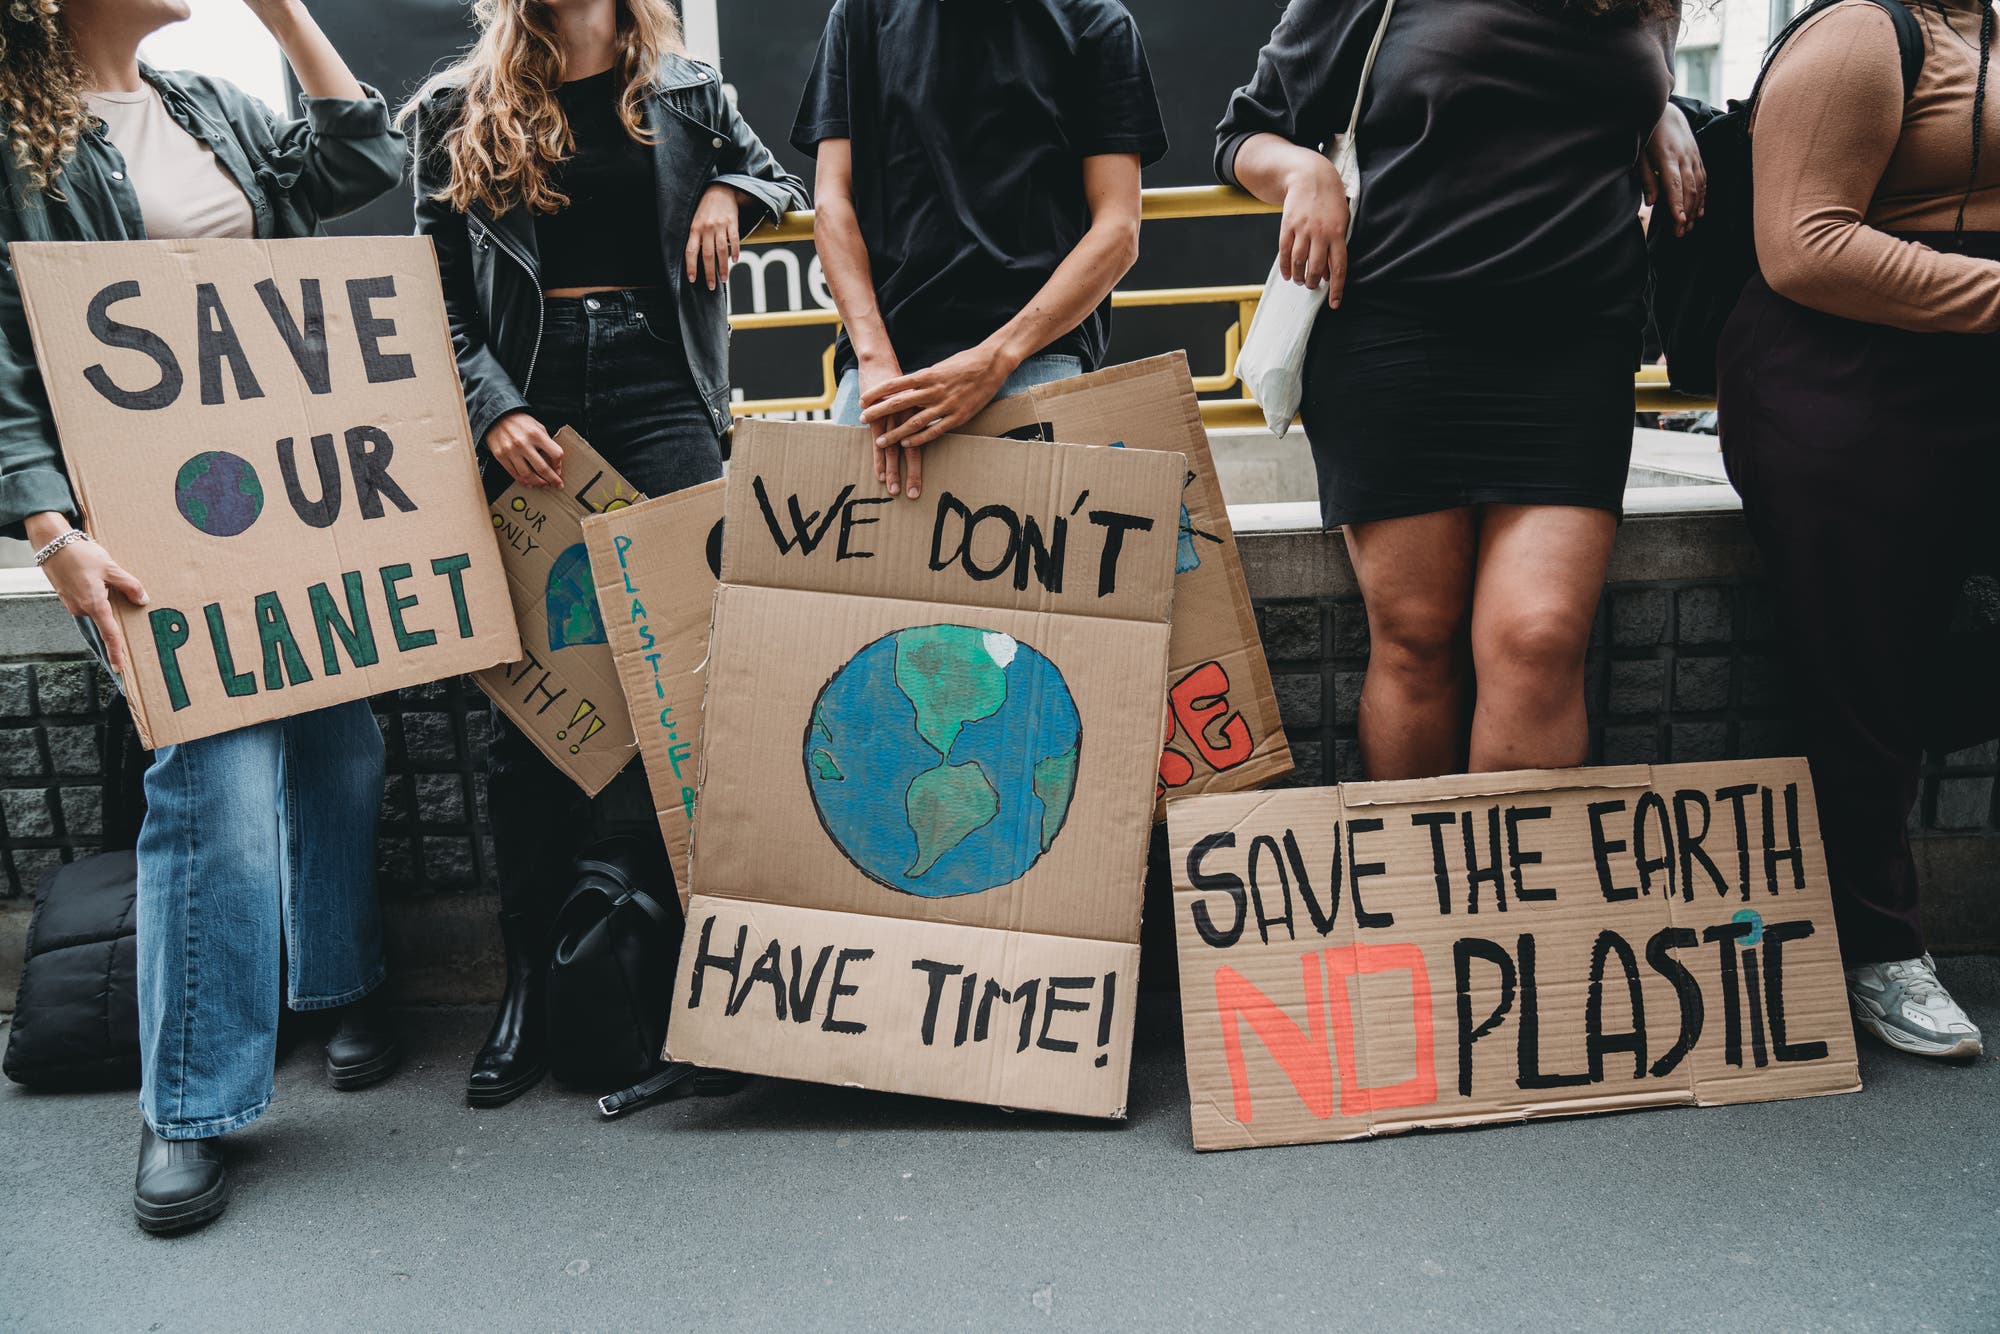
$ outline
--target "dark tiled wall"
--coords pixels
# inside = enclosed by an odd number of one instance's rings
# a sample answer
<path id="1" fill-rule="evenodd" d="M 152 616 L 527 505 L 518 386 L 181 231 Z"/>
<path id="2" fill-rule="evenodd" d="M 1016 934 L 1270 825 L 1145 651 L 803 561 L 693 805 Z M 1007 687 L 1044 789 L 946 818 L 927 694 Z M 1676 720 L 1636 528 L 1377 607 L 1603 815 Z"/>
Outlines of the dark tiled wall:
<path id="1" fill-rule="evenodd" d="M 1593 761 L 1611 763 L 1707 760 L 1788 753 L 1783 690 L 1766 598 L 1755 581 L 1708 580 L 1612 585 L 1600 611 L 1588 667 Z M 105 825 L 104 754 L 108 684 L 90 663 L 78 660 L 0 666 L 0 844 L 7 856 L 0 898 L 21 895 L 51 865 L 100 846 Z M 484 698 L 465 682 L 452 680 L 377 701 L 391 769 L 382 810 L 382 868 L 384 889 L 401 894 L 464 893 L 491 883 L 492 852 L 484 824 L 482 768 L 490 729 Z M 1302 785 L 1358 776 L 1354 720 L 1368 651 L 1367 625 L 1358 597 L 1260 601 L 1258 616 Z M 1996 787 L 2000 748 L 1992 744 L 1931 761 L 1914 823 L 1920 830 L 2000 832 Z"/>
<path id="2" fill-rule="evenodd" d="M 1755 580 L 1611 584 L 1600 607 L 1586 670 L 1593 764 L 1705 761 L 1796 753 L 1786 713 L 1785 684 L 1767 595 Z M 1260 601 L 1257 616 L 1299 771 L 1293 781 L 1302 785 L 1337 782 L 1360 775 L 1354 725 L 1369 644 L 1366 620 L 1359 597 Z M 1930 760 L 1913 826 L 1923 831 L 2000 833 L 2000 744 L 1988 744 Z"/>

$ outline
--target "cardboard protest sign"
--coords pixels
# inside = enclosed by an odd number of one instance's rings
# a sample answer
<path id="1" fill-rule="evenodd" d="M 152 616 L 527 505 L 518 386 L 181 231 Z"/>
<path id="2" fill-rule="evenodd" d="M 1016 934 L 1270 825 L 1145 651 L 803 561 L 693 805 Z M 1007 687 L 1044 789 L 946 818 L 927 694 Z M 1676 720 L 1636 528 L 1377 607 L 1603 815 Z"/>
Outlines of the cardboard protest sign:
<path id="1" fill-rule="evenodd" d="M 433 253 L 421 237 L 357 239 L 24 243 L 10 247 L 71 481 L 89 529 L 148 590 L 147 607 L 115 601 L 133 664 L 125 690 L 145 745 L 171 744 L 489 666 L 518 656 L 518 642 L 497 547 L 486 518 Z"/>
<path id="2" fill-rule="evenodd" d="M 518 659 L 475 674 L 474 681 L 558 769 L 595 797 L 633 759 L 634 730 L 596 594 L 592 558 L 586 548 L 583 524 L 588 516 L 619 511 L 644 498 L 574 431 L 564 426 L 555 437 L 563 452 L 560 487 L 530 488 L 514 482 L 489 507 L 491 525 L 499 541 L 522 645 Z"/>
<path id="3" fill-rule="evenodd" d="M 710 622 L 720 569 L 725 483 L 719 480 L 584 519 L 583 528 L 600 605 L 684 910 L 690 896 L 689 840 L 697 790 L 697 772 Z"/>
<path id="4" fill-rule="evenodd" d="M 1086 1115 L 1122 1116 L 1129 1070 L 1140 905 L 1165 689 L 1177 524 L 1185 459 L 1175 454 L 950 437 L 928 448 L 921 503 L 880 494 L 867 430 L 747 421 L 737 428 L 711 643 L 693 843 L 694 886 L 668 1044 L 674 1057 L 736 1070 Z"/>
<path id="5" fill-rule="evenodd" d="M 1180 452 L 1188 459 L 1179 519 L 1166 743 L 1159 765 L 1160 819 L 1166 795 L 1248 790 L 1262 787 L 1292 772 L 1293 764 L 1220 484 L 1214 468 L 1185 354 L 1179 352 L 1043 385 L 994 403 L 962 429 L 967 434 Z"/>
<path id="6" fill-rule="evenodd" d="M 1662 1105 L 1712 1105 L 1854 1091 L 1860 1086 L 1810 777 L 1802 759 L 1496 774 L 1176 800 L 1168 807 L 1194 1145 L 1214 1149 L 1354 1138 L 1406 1130 Z"/>

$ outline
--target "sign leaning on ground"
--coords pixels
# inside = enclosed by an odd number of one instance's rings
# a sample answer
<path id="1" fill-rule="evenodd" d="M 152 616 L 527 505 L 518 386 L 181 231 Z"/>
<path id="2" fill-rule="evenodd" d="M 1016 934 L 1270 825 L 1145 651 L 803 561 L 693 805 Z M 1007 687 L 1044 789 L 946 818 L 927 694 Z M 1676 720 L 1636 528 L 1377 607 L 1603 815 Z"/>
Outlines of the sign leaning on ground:
<path id="1" fill-rule="evenodd" d="M 1803 760 L 1758 761 L 1509 773 L 1173 800 L 1168 812 L 1194 1145 L 1214 1149 L 1348 1139 L 1415 1129 L 1676 1104 L 1714 1105 L 1856 1091 L 1859 1080 L 1810 777 Z"/>
<path id="2" fill-rule="evenodd" d="M 621 511 L 644 498 L 574 431 L 564 426 L 555 438 L 563 450 L 560 487 L 529 488 L 514 482 L 489 507 L 490 522 L 501 547 L 522 644 L 519 658 L 473 675 L 474 682 L 559 770 L 595 797 L 631 761 L 636 737 L 607 632 L 609 619 L 600 609 L 583 525 L 588 516 Z"/>
<path id="3" fill-rule="evenodd" d="M 728 1069 L 1043 1110 L 1121 1117 L 1129 1072 L 1143 875 L 1164 711 L 1176 540 L 1186 462 L 1180 454 L 951 437 L 928 448 L 920 503 L 877 493 L 867 430 L 748 421 L 737 428 L 711 642 L 693 842 L 693 887 L 668 1040 L 673 1057 Z"/>
<path id="4" fill-rule="evenodd" d="M 432 250 L 424 238 L 22 243 L 10 248 L 69 474 L 88 528 L 148 590 L 148 606 L 116 605 L 133 665 L 125 690 L 145 745 L 175 743 L 490 666 L 518 657 L 518 640 L 497 545 L 481 494 Z"/>
<path id="5" fill-rule="evenodd" d="M 711 616 L 720 568 L 725 482 L 720 479 L 584 520 L 583 527 L 600 606 L 684 910 L 690 894 L 689 840 L 695 804 L 702 708 Z"/>
<path id="6" fill-rule="evenodd" d="M 1251 790 L 1290 774 L 1293 765 L 1232 529 L 1184 351 L 1042 385 L 994 403 L 962 429 L 965 434 L 1182 452 L 1188 462 L 1177 528 L 1175 597 L 1165 746 L 1159 761 L 1159 795 Z"/>

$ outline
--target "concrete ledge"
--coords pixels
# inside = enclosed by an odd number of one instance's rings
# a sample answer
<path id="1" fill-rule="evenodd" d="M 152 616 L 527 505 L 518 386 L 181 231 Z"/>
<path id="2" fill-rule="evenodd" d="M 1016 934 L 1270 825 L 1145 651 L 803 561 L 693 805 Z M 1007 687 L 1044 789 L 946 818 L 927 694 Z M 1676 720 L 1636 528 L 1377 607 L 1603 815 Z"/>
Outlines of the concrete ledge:
<path id="1" fill-rule="evenodd" d="M 66 612 L 38 570 L 0 569 L 0 661 L 43 661 L 87 657 L 87 650 L 73 618 Z"/>

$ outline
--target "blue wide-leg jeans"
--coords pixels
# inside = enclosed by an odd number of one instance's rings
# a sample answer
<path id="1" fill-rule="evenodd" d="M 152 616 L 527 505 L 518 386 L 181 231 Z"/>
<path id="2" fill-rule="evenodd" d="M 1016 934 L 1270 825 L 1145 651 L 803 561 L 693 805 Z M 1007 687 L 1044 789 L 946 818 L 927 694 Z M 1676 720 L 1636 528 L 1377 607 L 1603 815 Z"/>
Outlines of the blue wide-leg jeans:
<path id="1" fill-rule="evenodd" d="M 148 807 L 137 848 L 137 980 L 142 1060 L 141 1110 L 162 1138 L 197 1140 L 247 1125 L 267 1108 L 273 1092 L 281 959 L 289 963 L 286 1001 L 294 1011 L 326 1009 L 359 1000 L 383 981 L 381 924 L 375 886 L 376 830 L 384 778 L 384 747 L 376 719 L 365 699 L 159 749 L 144 781 Z"/>

